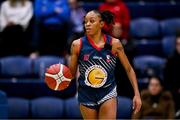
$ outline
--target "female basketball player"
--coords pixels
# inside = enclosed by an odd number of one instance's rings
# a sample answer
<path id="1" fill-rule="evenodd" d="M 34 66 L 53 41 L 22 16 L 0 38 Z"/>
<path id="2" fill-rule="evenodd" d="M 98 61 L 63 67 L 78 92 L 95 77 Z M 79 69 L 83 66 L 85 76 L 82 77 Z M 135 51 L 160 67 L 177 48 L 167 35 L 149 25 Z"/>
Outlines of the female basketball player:
<path id="1" fill-rule="evenodd" d="M 128 76 L 134 89 L 134 93 L 135 95 L 133 99 L 133 105 L 134 113 L 136 113 L 140 110 L 141 106 L 141 101 L 139 92 L 135 73 L 128 60 L 126 56 L 122 45 L 119 40 L 112 37 L 103 33 L 102 30 L 105 24 L 112 24 L 113 20 L 113 15 L 109 12 L 101 12 L 94 10 L 87 13 L 84 20 L 84 24 L 86 35 L 78 40 L 73 41 L 71 48 L 71 55 L 70 66 L 69 66 L 71 70 L 73 75 L 75 76 L 78 65 L 80 74 L 79 78 L 78 97 L 81 112 L 84 119 L 116 119 L 117 102 L 116 97 L 117 96 L 115 79 L 114 72 L 116 60 L 116 57 L 118 57 L 122 63 L 126 70 Z"/>

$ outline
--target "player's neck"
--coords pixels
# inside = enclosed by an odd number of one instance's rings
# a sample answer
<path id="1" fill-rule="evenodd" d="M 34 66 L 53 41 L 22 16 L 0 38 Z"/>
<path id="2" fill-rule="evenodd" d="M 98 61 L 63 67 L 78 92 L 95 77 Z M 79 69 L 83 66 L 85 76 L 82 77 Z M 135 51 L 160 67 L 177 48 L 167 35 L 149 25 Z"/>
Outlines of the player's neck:
<path id="1" fill-rule="evenodd" d="M 91 38 L 94 42 L 95 43 L 97 44 L 102 41 L 100 40 L 104 40 L 102 39 L 103 37 L 102 38 L 103 34 L 100 32 L 98 32 L 98 33 L 92 36 L 90 36 Z"/>

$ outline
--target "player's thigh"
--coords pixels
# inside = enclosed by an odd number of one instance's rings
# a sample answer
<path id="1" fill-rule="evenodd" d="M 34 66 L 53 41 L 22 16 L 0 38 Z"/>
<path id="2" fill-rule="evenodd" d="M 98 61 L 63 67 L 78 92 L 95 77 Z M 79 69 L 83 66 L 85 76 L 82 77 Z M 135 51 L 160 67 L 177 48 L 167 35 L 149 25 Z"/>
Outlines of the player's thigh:
<path id="1" fill-rule="evenodd" d="M 89 108 L 85 106 L 80 104 L 80 109 L 83 119 L 97 119 L 98 117 L 98 113 L 96 109 Z"/>
<path id="2" fill-rule="evenodd" d="M 106 101 L 100 106 L 98 118 L 101 119 L 116 119 L 117 107 L 117 100 L 114 96 L 114 98 L 112 98 Z"/>

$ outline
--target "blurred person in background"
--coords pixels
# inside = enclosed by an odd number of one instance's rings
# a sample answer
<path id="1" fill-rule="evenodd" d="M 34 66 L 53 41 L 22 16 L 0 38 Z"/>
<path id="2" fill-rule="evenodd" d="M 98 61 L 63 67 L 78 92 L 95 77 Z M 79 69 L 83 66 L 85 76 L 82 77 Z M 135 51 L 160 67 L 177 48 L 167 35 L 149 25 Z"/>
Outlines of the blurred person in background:
<path id="1" fill-rule="evenodd" d="M 1 6 L 0 19 L 0 26 L 2 34 L 1 49 L 1 56 L 5 56 L 12 55 L 20 54 L 27 55 L 29 51 L 29 43 L 28 39 L 26 35 L 26 32 L 28 28 L 33 15 L 33 7 L 31 1 L 27 0 L 7 0 L 3 2 Z"/>
<path id="2" fill-rule="evenodd" d="M 176 37 L 175 50 L 173 56 L 170 57 L 167 61 L 164 72 L 165 85 L 167 89 L 171 91 L 173 95 L 175 101 L 176 111 L 179 111 L 179 117 L 180 115 L 180 30 L 177 30 Z"/>
<path id="3" fill-rule="evenodd" d="M 142 101 L 142 108 L 138 114 L 132 116 L 132 118 L 137 119 L 173 119 L 175 115 L 174 101 L 173 100 L 171 93 L 168 91 L 163 90 L 163 84 L 160 78 L 155 76 L 151 77 L 150 76 L 148 88 L 147 89 L 142 91 L 141 93 Z"/>
<path id="4" fill-rule="evenodd" d="M 128 9 L 125 3 L 121 0 L 105 0 L 105 4 L 104 2 L 103 4 L 99 6 L 99 10 L 101 11 L 108 10 L 112 12 L 113 14 L 114 12 L 114 25 L 113 25 L 110 27 L 105 26 L 104 29 L 110 33 L 111 33 L 111 35 L 122 40 L 122 39 L 126 39 L 126 40 L 128 39 L 128 35 L 130 23 L 130 17 Z"/>
<path id="5" fill-rule="evenodd" d="M 69 1 L 70 11 L 70 29 L 71 33 L 70 37 L 68 41 L 68 44 L 69 48 L 72 42 L 72 40 L 78 39 L 79 38 L 83 36 L 84 32 L 83 23 L 84 17 L 86 13 L 84 9 L 83 8 L 79 6 L 79 4 L 77 0 L 69 0 L 68 3 Z"/>
<path id="6" fill-rule="evenodd" d="M 63 56 L 65 51 L 65 47 L 67 42 L 67 26 L 69 22 L 70 18 L 70 11 L 69 7 L 68 2 L 67 0 L 35 0 L 35 12 L 36 22 L 38 22 L 39 34 L 39 49 L 40 55 L 52 55 Z"/>

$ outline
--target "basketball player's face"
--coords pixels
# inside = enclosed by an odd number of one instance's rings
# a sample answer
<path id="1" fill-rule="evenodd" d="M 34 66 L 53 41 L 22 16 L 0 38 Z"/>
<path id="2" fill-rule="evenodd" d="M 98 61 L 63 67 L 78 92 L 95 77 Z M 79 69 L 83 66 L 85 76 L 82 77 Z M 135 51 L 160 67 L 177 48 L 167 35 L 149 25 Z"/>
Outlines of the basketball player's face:
<path id="1" fill-rule="evenodd" d="M 102 28 L 104 24 L 103 25 L 103 21 L 101 21 L 101 19 L 98 14 L 93 12 L 92 10 L 91 12 L 87 13 L 86 17 L 85 15 L 84 24 L 87 36 L 88 35 L 94 35 L 101 31 Z"/>

